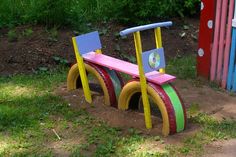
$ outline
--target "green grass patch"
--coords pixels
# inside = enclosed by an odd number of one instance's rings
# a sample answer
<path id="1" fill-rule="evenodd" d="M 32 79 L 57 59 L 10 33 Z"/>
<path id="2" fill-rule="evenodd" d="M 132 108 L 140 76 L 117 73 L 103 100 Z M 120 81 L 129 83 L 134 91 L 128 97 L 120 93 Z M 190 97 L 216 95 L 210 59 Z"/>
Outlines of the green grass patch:
<path id="1" fill-rule="evenodd" d="M 45 139 L 46 132 L 45 134 L 44 129 L 51 129 L 49 124 L 53 124 L 53 120 L 49 117 L 53 115 L 56 116 L 64 115 L 66 117 L 69 109 L 68 106 L 63 99 L 55 95 L 52 92 L 58 84 L 65 81 L 66 77 L 66 70 L 64 69 L 60 70 L 51 71 L 46 73 L 42 73 L 31 75 L 17 75 L 9 77 L 0 77 L 0 139 L 2 139 L 0 143 L 4 147 L 0 147 L 0 156 L 14 156 L 36 155 L 40 155 L 50 154 L 50 150 L 44 148 L 41 144 Z"/>
<path id="2" fill-rule="evenodd" d="M 166 69 L 167 73 L 174 75 L 181 79 L 195 79 L 196 77 L 196 57 L 192 55 L 188 55 L 190 56 L 184 56 L 180 58 L 176 58 L 170 59 L 168 60 Z"/>
<path id="3" fill-rule="evenodd" d="M 0 156 L 55 156 L 55 150 L 49 146 L 52 143 L 58 142 L 58 139 L 51 129 L 55 129 L 63 140 L 59 142 L 64 144 L 59 148 L 64 151 L 68 151 L 70 155 L 74 157 L 79 156 L 96 156 L 100 157 L 113 156 L 147 157 L 152 156 L 179 156 L 183 155 L 196 156 L 202 153 L 205 145 L 216 140 L 223 140 L 231 138 L 236 138 L 236 122 L 229 120 L 217 121 L 206 114 L 198 113 L 199 108 L 197 104 L 192 105 L 189 111 L 189 121 L 202 127 L 195 135 L 186 137 L 183 141 L 182 146 L 174 145 L 165 145 L 165 140 L 158 136 L 146 135 L 132 128 L 118 128 L 109 126 L 106 122 L 90 115 L 85 109 L 73 108 L 64 100 L 59 96 L 55 95 L 54 91 L 61 83 L 65 82 L 68 69 L 61 68 L 53 71 L 40 72 L 30 75 L 16 75 L 8 77 L 0 77 Z M 71 139 L 78 139 L 80 143 L 67 142 L 69 135 Z"/>
<path id="4" fill-rule="evenodd" d="M 145 141 L 157 141 L 155 137 L 147 137 L 141 134 L 134 129 L 128 129 L 125 132 L 119 128 L 111 127 L 104 122 L 92 116 L 84 109 L 75 109 L 70 107 L 61 97 L 54 94 L 54 91 L 57 86 L 66 81 L 66 78 L 68 69 L 63 68 L 52 71 L 40 72 L 30 75 L 16 75 L 8 77 L 0 77 L 0 156 L 55 156 L 52 147 L 47 146 L 51 143 L 59 141 L 51 129 L 56 129 L 63 140 L 66 140 L 64 136 L 70 136 L 63 132 L 72 132 L 72 136 L 78 136 L 82 139 L 80 144 L 72 143 L 67 143 L 63 145 L 61 149 L 68 151 L 71 156 L 88 156 L 89 153 L 92 156 L 150 156 L 153 154 L 162 154 L 161 152 L 146 149 L 140 150 L 141 147 Z M 160 136 L 158 142 L 161 142 Z"/>
<path id="5" fill-rule="evenodd" d="M 193 110 L 195 115 L 194 116 L 190 116 L 189 122 L 192 123 L 198 124 L 200 126 L 200 130 L 198 132 L 191 136 L 185 138 L 183 144 L 183 146 L 170 145 L 166 146 L 166 148 L 169 152 L 171 154 L 175 156 L 187 155 L 192 156 L 200 156 L 204 154 L 204 147 L 214 141 L 221 140 L 225 140 L 233 138 L 236 138 L 236 131 L 235 133 L 236 127 L 236 121 L 230 120 L 228 120 L 218 121 L 213 118 L 207 114 L 201 113 L 196 114 L 197 106 L 198 105 L 194 105 Z"/>

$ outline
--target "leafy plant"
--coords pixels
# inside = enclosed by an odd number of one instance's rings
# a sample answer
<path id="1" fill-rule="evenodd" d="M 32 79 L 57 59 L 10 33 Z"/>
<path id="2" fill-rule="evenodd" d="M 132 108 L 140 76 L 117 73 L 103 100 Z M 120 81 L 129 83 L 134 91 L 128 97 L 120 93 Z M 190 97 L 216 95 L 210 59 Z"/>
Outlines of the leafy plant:
<path id="1" fill-rule="evenodd" d="M 188 0 L 184 1 L 180 0 L 145 0 L 141 1 L 129 0 L 84 0 L 69 0 L 71 1 L 59 0 L 55 1 L 51 0 L 2 0 L 0 3 L 0 27 L 7 26 L 9 27 L 17 25 L 29 23 L 33 24 L 37 23 L 45 25 L 51 28 L 55 26 L 71 26 L 76 30 L 83 31 L 87 29 L 86 23 L 91 22 L 104 21 L 111 20 L 116 20 L 123 23 L 128 23 L 137 24 L 146 23 L 154 20 L 163 19 L 163 18 L 180 16 L 181 17 L 195 14 L 199 12 L 200 0 Z"/>
<path id="2" fill-rule="evenodd" d="M 17 41 L 17 37 L 18 38 L 16 30 L 10 30 L 9 32 L 8 30 L 7 38 L 8 36 L 8 41 L 11 42 Z"/>
<path id="3" fill-rule="evenodd" d="M 32 28 L 27 28 L 29 29 L 25 29 L 22 34 L 24 35 L 22 36 L 28 37 L 32 36 L 33 32 Z"/>
<path id="4" fill-rule="evenodd" d="M 48 40 L 51 41 L 55 42 L 58 41 L 58 31 L 56 27 L 54 27 L 48 31 L 49 35 Z"/>

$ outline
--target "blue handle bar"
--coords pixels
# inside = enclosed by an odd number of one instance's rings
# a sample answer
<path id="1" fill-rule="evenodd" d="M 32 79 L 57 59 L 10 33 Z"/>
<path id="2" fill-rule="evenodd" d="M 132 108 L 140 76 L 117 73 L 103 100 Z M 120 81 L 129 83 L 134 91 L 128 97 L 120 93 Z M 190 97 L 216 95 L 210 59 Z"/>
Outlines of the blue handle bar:
<path id="1" fill-rule="evenodd" d="M 170 21 L 166 22 L 156 23 L 145 25 L 139 26 L 126 29 L 120 32 L 120 35 L 123 36 L 128 35 L 128 34 L 140 31 L 151 29 L 159 27 L 165 27 L 172 26 L 172 22 Z"/>

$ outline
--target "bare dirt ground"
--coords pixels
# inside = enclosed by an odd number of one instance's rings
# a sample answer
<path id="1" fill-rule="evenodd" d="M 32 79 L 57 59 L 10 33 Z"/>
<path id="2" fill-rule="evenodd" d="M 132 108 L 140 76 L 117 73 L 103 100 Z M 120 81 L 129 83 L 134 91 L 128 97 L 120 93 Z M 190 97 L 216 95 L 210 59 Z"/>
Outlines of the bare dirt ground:
<path id="1" fill-rule="evenodd" d="M 84 99 L 83 91 L 81 89 L 70 92 L 68 92 L 65 85 L 63 85 L 58 89 L 56 93 L 60 95 L 67 100 L 69 104 L 73 107 L 78 108 L 84 108 L 92 115 L 107 122 L 110 126 L 122 128 L 124 130 L 131 127 L 139 130 L 142 134 L 153 135 L 161 135 L 161 129 L 162 127 L 161 122 L 157 117 L 152 117 L 153 123 L 153 129 L 149 130 L 145 129 L 144 117 L 142 113 L 133 111 L 121 111 L 115 108 L 103 105 L 103 96 L 98 93 L 94 93 L 93 98 L 93 104 L 91 105 L 86 103 Z M 174 83 L 179 91 L 187 107 L 191 104 L 198 104 L 200 111 L 208 114 L 220 120 L 223 118 L 236 120 L 236 97 L 232 96 L 225 92 L 215 90 L 206 85 L 202 85 L 197 87 L 193 85 L 190 81 L 182 80 L 178 80 Z M 206 146 L 205 151 L 205 157 L 221 156 L 234 157 L 236 154 L 236 142 L 234 138 L 233 140 L 212 142 L 213 143 Z M 195 124 L 189 123 L 187 129 L 183 132 L 165 138 L 165 144 L 176 144 L 181 145 L 184 139 L 200 130 L 199 126 Z M 164 148 L 164 146 L 159 145 L 158 148 Z"/>
<path id="2" fill-rule="evenodd" d="M 236 140 L 234 139 L 230 139 L 232 140 L 224 141 L 218 141 L 213 143 L 209 146 L 208 146 L 206 150 L 206 154 L 205 157 L 235 157 L 236 155 Z"/>
<path id="3" fill-rule="evenodd" d="M 222 90 L 217 90 L 213 89 L 206 85 L 195 86 L 192 82 L 181 80 L 177 80 L 174 84 L 176 85 L 182 96 L 187 106 L 191 104 L 195 104 L 199 105 L 200 112 L 201 111 L 207 113 L 213 116 L 217 119 L 221 120 L 224 118 L 232 119 L 236 120 L 236 106 L 235 108 L 236 102 L 236 97 L 229 94 Z"/>
<path id="4" fill-rule="evenodd" d="M 16 33 L 16 39 L 10 43 L 8 33 L 9 29 L 0 29 L 0 75 L 8 75 L 20 73 L 31 73 L 38 70 L 41 67 L 52 69 L 58 63 L 53 57 L 60 57 L 67 60 L 69 63 L 76 63 L 71 40 L 74 35 L 75 37 L 75 32 L 67 29 L 62 29 L 55 31 L 39 26 L 30 26 L 26 25 L 17 27 L 14 29 Z M 173 19 L 174 25 L 168 29 L 164 28 L 162 32 L 163 40 L 163 44 L 165 48 L 166 57 L 172 57 L 195 53 L 197 49 L 197 40 L 199 20 L 197 19 L 187 19 L 185 20 Z M 102 49 L 104 53 L 113 56 L 124 59 L 128 59 L 132 53 L 134 57 L 134 49 L 133 36 L 129 35 L 127 39 L 121 39 L 119 36 L 119 32 L 125 28 L 125 27 L 115 23 L 102 23 L 98 25 L 98 28 L 90 28 L 94 30 L 98 30 L 101 34 Z M 142 32 L 143 49 L 155 48 L 153 32 L 148 31 L 143 33 Z M 30 29 L 34 32 L 29 36 L 25 36 L 24 32 Z M 76 32 L 81 34 L 84 32 Z"/>

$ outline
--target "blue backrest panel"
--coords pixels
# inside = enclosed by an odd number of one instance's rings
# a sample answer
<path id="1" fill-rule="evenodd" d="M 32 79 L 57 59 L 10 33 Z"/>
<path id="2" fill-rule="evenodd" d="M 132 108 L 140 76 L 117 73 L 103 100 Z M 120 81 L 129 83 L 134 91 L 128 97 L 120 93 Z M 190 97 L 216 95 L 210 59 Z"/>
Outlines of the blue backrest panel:
<path id="1" fill-rule="evenodd" d="M 100 40 L 98 31 L 94 31 L 96 32 L 93 32 L 81 35 L 76 37 L 76 41 L 77 45 L 80 55 L 86 54 L 86 53 L 97 50 L 97 49 L 101 49 L 102 48 Z"/>
<path id="2" fill-rule="evenodd" d="M 142 53 L 142 59 L 144 72 L 146 73 L 159 70 L 159 69 L 164 68 L 165 68 L 166 64 L 165 65 L 164 49 L 162 48 L 158 48 L 160 49 L 155 49 L 148 51 Z"/>

